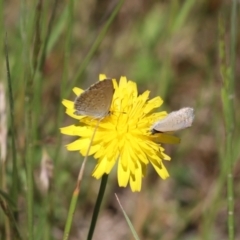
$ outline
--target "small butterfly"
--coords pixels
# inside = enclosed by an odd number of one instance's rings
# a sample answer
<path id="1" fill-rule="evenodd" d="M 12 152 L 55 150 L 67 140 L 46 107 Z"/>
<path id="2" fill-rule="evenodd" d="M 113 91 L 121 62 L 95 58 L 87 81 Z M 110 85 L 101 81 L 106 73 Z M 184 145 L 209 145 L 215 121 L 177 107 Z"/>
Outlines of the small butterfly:
<path id="1" fill-rule="evenodd" d="M 96 118 L 104 118 L 107 114 L 108 116 L 111 105 L 114 92 L 114 90 L 113 83 L 111 79 L 107 79 L 100 81 L 92 85 L 77 97 L 74 102 L 74 106 L 75 110 L 74 114 L 79 115 L 85 115 Z"/>
<path id="2" fill-rule="evenodd" d="M 174 111 L 169 114 L 164 118 L 154 123 L 151 129 L 152 134 L 160 132 L 162 133 L 165 132 L 171 132 L 181 130 L 187 128 L 191 126 L 194 119 L 194 110 L 193 108 L 185 107 L 187 108 L 183 108 L 177 111 Z"/>

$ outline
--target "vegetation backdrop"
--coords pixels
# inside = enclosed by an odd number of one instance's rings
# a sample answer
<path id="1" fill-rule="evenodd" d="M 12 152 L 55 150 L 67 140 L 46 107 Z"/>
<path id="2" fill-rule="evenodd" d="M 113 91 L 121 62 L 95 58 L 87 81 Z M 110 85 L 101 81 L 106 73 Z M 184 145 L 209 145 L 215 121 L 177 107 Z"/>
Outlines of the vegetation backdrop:
<path id="1" fill-rule="evenodd" d="M 239 179 L 240 129 L 239 93 L 240 59 L 239 3 L 235 1 L 206 0 L 196 1 L 191 0 L 149 1 L 140 0 L 124 1 L 98 0 L 78 1 L 9 0 L 1 1 L 0 12 L 1 65 L 0 72 L 0 125 L 1 181 L 0 239 L 62 239 L 71 198 L 83 157 L 77 152 L 68 152 L 64 146 L 75 139 L 61 135 L 59 128 L 77 123 L 65 114 L 65 108 L 61 103 L 63 99 L 74 100 L 73 87 L 86 88 L 97 81 L 100 72 L 117 79 L 122 75 L 138 83 L 139 94 L 150 89 L 150 97 L 161 96 L 164 102 L 160 110 L 170 112 L 183 107 L 191 107 L 195 109 L 195 119 L 192 127 L 176 133 L 181 139 L 180 145 L 164 145 L 166 152 L 173 159 L 165 164 L 171 177 L 163 181 L 150 166 L 140 193 L 132 193 L 129 187 L 121 188 L 117 185 L 116 168 L 110 173 L 106 191 L 93 238 L 107 240 L 134 239 L 113 193 L 117 194 L 140 239 L 183 240 L 207 239 L 211 240 L 232 239 L 229 235 L 229 226 L 235 226 L 235 239 L 240 239 L 240 183 Z M 99 188 L 101 182 L 90 176 L 97 161 L 91 157 L 87 164 L 70 233 L 69 239 L 86 239 Z M 228 216 L 228 207 L 231 203 L 231 196 L 234 196 L 234 223 Z M 34 237 L 29 236 L 31 225 L 32 220 Z M 7 56 L 9 61 L 9 73 L 6 67 Z M 28 203 L 32 201 L 32 211 Z"/>

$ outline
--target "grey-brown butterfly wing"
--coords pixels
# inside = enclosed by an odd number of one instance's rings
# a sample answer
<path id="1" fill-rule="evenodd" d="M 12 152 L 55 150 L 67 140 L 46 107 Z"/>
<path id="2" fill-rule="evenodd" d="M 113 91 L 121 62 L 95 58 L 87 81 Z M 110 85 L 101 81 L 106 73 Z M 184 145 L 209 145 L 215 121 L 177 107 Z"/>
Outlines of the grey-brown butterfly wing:
<path id="1" fill-rule="evenodd" d="M 109 112 L 111 105 L 114 92 L 114 90 L 113 83 L 111 79 L 106 79 L 102 81 L 100 81 L 92 85 L 76 98 L 74 102 L 74 107 L 76 111 L 74 113 L 77 115 L 85 115 L 90 116 L 96 118 L 102 118 L 109 114 Z"/>
<path id="2" fill-rule="evenodd" d="M 191 126 L 194 118 L 194 109 L 190 108 L 186 107 L 188 108 L 183 108 L 177 111 L 172 112 L 163 119 L 159 121 L 158 121 L 153 125 L 151 131 L 153 132 L 151 133 L 162 132 L 169 132 L 181 130 Z"/>

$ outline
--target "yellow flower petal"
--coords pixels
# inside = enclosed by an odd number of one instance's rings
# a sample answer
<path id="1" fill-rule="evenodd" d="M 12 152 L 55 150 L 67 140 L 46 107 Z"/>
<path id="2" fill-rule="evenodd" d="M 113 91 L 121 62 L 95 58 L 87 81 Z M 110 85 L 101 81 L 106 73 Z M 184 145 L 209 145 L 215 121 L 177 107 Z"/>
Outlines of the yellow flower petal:
<path id="1" fill-rule="evenodd" d="M 135 174 L 130 176 L 130 185 L 131 189 L 133 192 L 140 191 L 141 189 L 142 177 L 142 173 L 141 175 L 142 171 L 141 166 L 137 168 L 136 169 Z"/>
<path id="2" fill-rule="evenodd" d="M 79 96 L 80 94 L 84 92 L 84 90 L 76 87 L 75 88 L 74 86 L 73 91 L 75 94 L 75 95 Z"/>
<path id="3" fill-rule="evenodd" d="M 86 126 L 81 127 L 76 125 L 71 125 L 66 127 L 60 128 L 60 130 L 62 134 L 66 134 L 72 136 L 81 136 L 81 132 L 84 131 L 85 133 L 86 127 Z"/>
<path id="4" fill-rule="evenodd" d="M 142 184 L 142 178 L 146 176 L 147 168 L 150 162 L 158 174 L 162 179 L 166 179 L 169 175 L 163 163 L 163 161 L 172 159 L 168 155 L 164 153 L 164 149 L 160 144 L 167 143 L 175 144 L 180 142 L 180 139 L 168 133 L 162 133 L 152 134 L 151 130 L 154 123 L 165 117 L 168 114 L 164 111 L 160 112 L 153 112 L 162 105 L 163 101 L 159 96 L 149 100 L 150 91 L 146 91 L 139 95 L 136 83 L 129 81 L 123 75 L 118 83 L 114 78 L 113 83 L 115 89 L 110 110 L 110 114 L 101 120 L 91 145 L 90 154 L 95 158 L 97 162 L 92 175 L 97 179 L 101 178 L 105 174 L 109 174 L 117 162 L 117 173 L 118 183 L 120 187 L 125 187 L 129 184 L 133 192 L 141 190 Z M 63 99 L 63 104 L 66 108 L 66 113 L 73 118 L 77 119 L 80 123 L 66 127 L 60 129 L 61 133 L 80 138 L 66 146 L 69 151 L 78 151 L 85 157 L 94 131 L 99 120 L 84 116 L 78 116 L 74 114 L 74 102 Z M 79 88 L 72 89 L 76 95 L 82 94 L 83 90 Z M 107 78 L 105 74 L 100 74 L 98 79 L 103 80 Z"/>
<path id="5" fill-rule="evenodd" d="M 152 165 L 161 178 L 165 180 L 165 179 L 169 177 L 169 175 L 164 165 L 157 162 L 153 160 L 154 161 L 150 161 Z"/>
<path id="6" fill-rule="evenodd" d="M 109 174 L 113 167 L 116 161 L 117 160 L 113 161 L 108 161 L 108 160 L 105 156 L 104 158 L 100 160 L 98 164 L 96 166 L 93 172 L 92 176 L 98 179 L 102 177 L 102 175 L 106 173 L 107 174 Z"/>
<path id="7" fill-rule="evenodd" d="M 101 81 L 107 79 L 107 76 L 104 74 L 100 74 L 99 77 L 100 82 Z"/>
<path id="8" fill-rule="evenodd" d="M 64 99 L 62 102 L 63 105 L 68 109 L 74 109 L 74 102 Z"/>
<path id="9" fill-rule="evenodd" d="M 174 144 L 178 144 L 180 143 L 180 139 L 178 137 L 171 135 L 161 133 L 157 133 L 151 136 L 151 138 L 153 138 L 155 142 L 159 143 Z"/>
<path id="10" fill-rule="evenodd" d="M 75 110 L 71 109 L 66 109 L 66 114 L 75 119 L 79 120 L 84 118 L 87 116 L 78 115 L 74 114 Z"/>
<path id="11" fill-rule="evenodd" d="M 128 183 L 130 175 L 130 169 L 128 168 L 124 168 L 120 160 L 118 162 L 118 183 L 120 187 L 126 187 Z"/>

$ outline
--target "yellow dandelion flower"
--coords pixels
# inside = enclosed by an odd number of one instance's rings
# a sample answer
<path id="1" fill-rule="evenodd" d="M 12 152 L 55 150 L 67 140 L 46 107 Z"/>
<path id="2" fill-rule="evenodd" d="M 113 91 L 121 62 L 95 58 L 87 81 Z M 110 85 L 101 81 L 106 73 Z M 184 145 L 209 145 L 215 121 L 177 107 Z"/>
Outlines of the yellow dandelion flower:
<path id="1" fill-rule="evenodd" d="M 179 143 L 179 139 L 174 136 L 162 133 L 152 134 L 150 130 L 153 123 L 167 115 L 166 111 L 158 112 L 153 112 L 156 108 L 160 107 L 163 102 L 159 96 L 149 100 L 149 90 L 139 95 L 138 96 L 137 86 L 134 82 L 129 80 L 125 77 L 120 77 L 119 85 L 114 78 L 113 81 L 115 91 L 113 97 L 110 109 L 110 114 L 103 118 L 100 122 L 97 131 L 93 140 L 89 155 L 92 155 L 98 161 L 93 172 L 93 176 L 97 179 L 101 178 L 105 174 L 109 174 L 115 164 L 118 163 L 118 182 L 120 187 L 125 187 L 130 183 L 131 191 L 141 191 L 142 179 L 146 174 L 147 166 L 150 162 L 156 171 L 162 179 L 166 179 L 169 175 L 163 163 L 163 160 L 170 160 L 170 157 L 165 154 L 161 143 Z M 75 115 L 74 102 L 63 99 L 63 104 L 66 108 L 66 113 L 75 119 L 79 120 L 80 124 L 61 128 L 61 133 L 73 136 L 77 136 L 80 138 L 66 146 L 69 151 L 78 151 L 85 157 L 95 128 L 99 120 L 88 116 L 81 116 Z M 83 90 L 75 87 L 73 90 L 77 96 L 83 92 Z M 106 75 L 100 75 L 100 80 L 106 79 Z"/>

